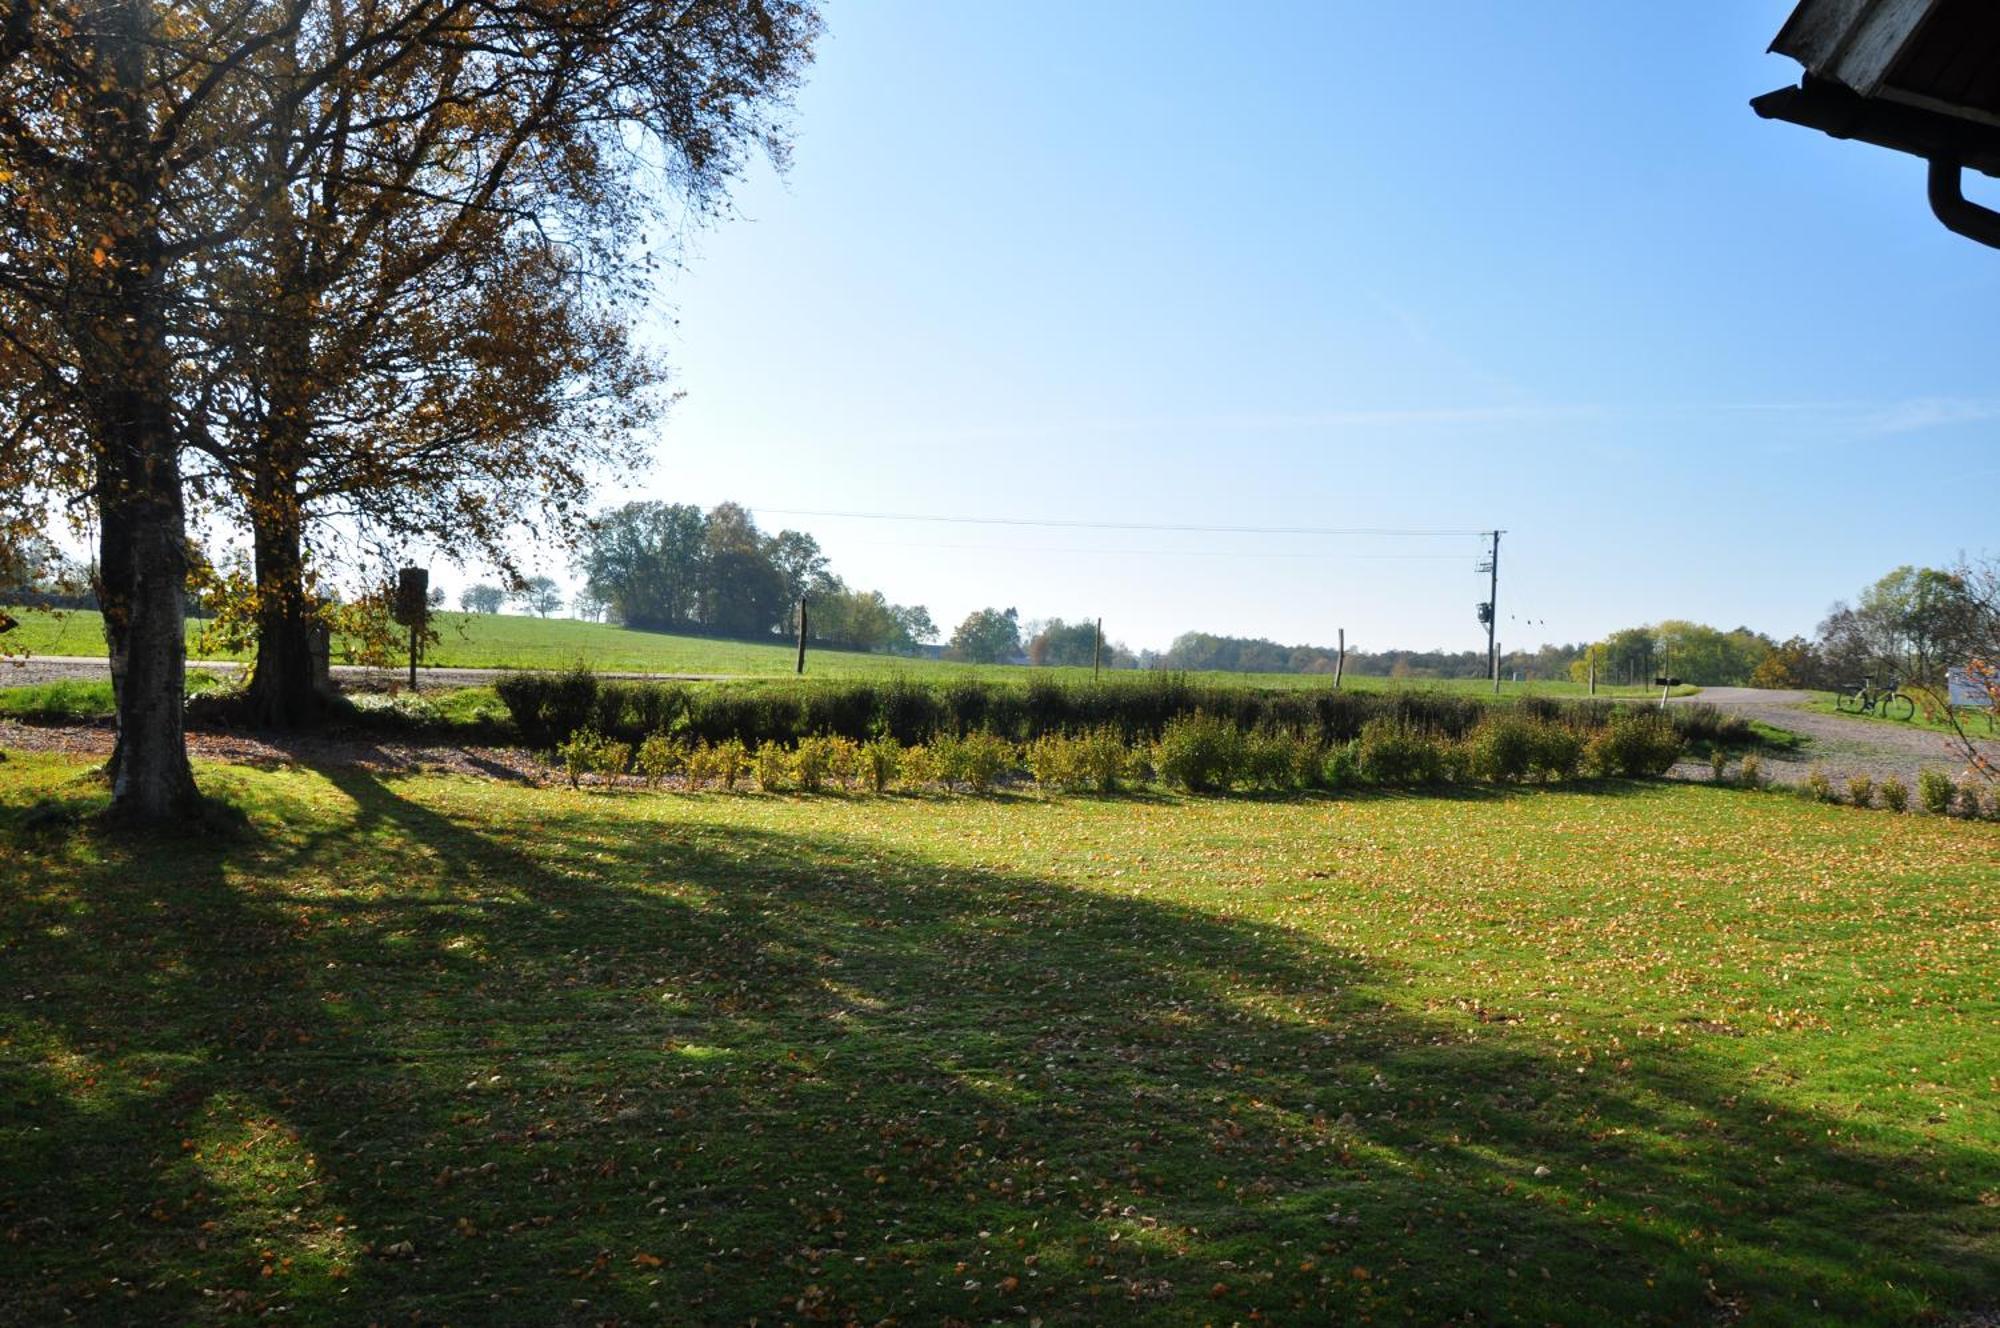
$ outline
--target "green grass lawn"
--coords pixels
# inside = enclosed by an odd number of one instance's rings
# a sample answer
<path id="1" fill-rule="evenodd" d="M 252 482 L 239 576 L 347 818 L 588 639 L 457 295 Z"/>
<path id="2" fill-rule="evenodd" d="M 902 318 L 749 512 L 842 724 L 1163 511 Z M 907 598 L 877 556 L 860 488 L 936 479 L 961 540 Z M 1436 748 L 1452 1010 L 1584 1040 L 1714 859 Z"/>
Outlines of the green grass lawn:
<path id="1" fill-rule="evenodd" d="M 435 622 L 443 640 L 427 654 L 425 662 L 439 667 L 561 669 L 582 662 L 601 672 L 791 676 L 795 668 L 795 647 L 781 643 L 753 643 L 639 631 L 614 625 L 518 616 L 441 613 Z M 100 618 L 95 610 L 57 613 L 21 611 L 21 628 L 0 639 L 0 649 L 44 655 L 103 656 L 105 649 Z M 866 677 L 905 672 L 934 677 L 1021 678 L 1029 671 L 1021 667 L 980 665 L 864 653 L 812 650 L 807 669 L 813 677 Z M 1189 674 L 1194 679 L 1272 687 L 1327 687 L 1329 679 L 1315 675 L 1214 673 Z M 1483 693 L 1491 684 L 1477 679 L 1401 681 L 1348 674 L 1346 685 L 1364 689 L 1412 685 Z M 1564 679 L 1502 684 L 1506 694 L 1583 695 L 1584 686 Z M 242 656 L 201 648 L 199 623 L 189 624 L 190 652 L 201 658 L 232 659 Z M 1653 695 L 1653 689 L 1605 687 L 1600 695 Z M 1064 668 L 1049 671 L 1072 677 L 1088 675 L 1088 669 Z"/>
<path id="2" fill-rule="evenodd" d="M 110 681 L 71 680 L 16 686 L 0 686 L 0 716 L 47 721 L 88 722 L 111 719 L 115 714 L 115 701 Z M 222 690 L 229 684 L 224 676 L 191 669 L 185 676 L 185 694 L 191 696 Z M 4 672 L 0 672 L 0 681 L 4 681 Z"/>
<path id="3" fill-rule="evenodd" d="M 268 1314 L 294 1323 L 1444 1323 L 1916 1323 L 2000 1304 L 1995 935 L 2000 827 L 1852 811 L 1699 786 L 1627 786 L 1434 798 L 1193 800 L 584 794 L 442 778 L 202 766 L 203 783 L 248 817 L 242 833 L 136 843 L 30 826 L 30 806 L 87 808 L 102 797 L 79 764 L 16 754 L 0 767 L 0 992 L 0 1322 L 193 1322 Z"/>

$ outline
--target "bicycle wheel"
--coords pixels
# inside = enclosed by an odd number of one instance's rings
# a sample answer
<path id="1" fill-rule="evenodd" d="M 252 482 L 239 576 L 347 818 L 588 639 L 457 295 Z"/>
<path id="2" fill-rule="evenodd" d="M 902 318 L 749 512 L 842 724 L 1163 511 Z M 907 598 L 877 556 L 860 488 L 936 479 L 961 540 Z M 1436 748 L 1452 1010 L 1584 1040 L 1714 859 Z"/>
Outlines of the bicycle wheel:
<path id="1" fill-rule="evenodd" d="M 1880 712 L 1887 718 L 1895 720 L 1906 721 L 1912 719 L 1915 713 L 1915 702 L 1907 695 L 1900 692 L 1895 692 L 1884 696 L 1879 703 Z"/>
<path id="2" fill-rule="evenodd" d="M 1852 693 L 1842 692 L 1835 695 L 1836 709 L 1843 713 L 1857 713 L 1861 708 L 1861 698 L 1859 693 Z"/>

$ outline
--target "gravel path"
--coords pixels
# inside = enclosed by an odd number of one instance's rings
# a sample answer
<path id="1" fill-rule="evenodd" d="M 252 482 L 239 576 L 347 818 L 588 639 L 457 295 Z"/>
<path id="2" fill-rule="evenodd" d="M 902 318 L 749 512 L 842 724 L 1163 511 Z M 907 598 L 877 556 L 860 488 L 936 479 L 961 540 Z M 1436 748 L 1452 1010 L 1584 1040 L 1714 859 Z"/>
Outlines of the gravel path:
<path id="1" fill-rule="evenodd" d="M 1895 776 L 1913 788 L 1920 769 L 1939 769 L 1956 776 L 1968 767 L 1965 754 L 1946 734 L 1893 722 L 1817 712 L 1803 708 L 1813 697 L 1807 692 L 1715 687 L 1669 704 L 1709 703 L 1727 712 L 1800 734 L 1807 740 L 1796 751 L 1760 753 L 1765 772 L 1777 783 L 1800 784 L 1814 765 L 1823 768 L 1839 787 L 1851 775 L 1866 775 L 1875 780 Z M 1708 778 L 1707 764 L 1684 762 L 1673 773 L 1686 778 Z M 1977 745 L 1990 758 L 2000 762 L 2000 740 L 1980 740 Z"/>

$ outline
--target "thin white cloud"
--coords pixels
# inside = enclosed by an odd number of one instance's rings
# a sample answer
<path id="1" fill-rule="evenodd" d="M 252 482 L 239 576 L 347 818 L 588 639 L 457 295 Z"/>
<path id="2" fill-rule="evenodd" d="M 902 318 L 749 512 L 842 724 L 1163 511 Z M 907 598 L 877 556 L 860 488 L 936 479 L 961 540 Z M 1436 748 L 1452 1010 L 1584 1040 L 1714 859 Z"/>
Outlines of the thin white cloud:
<path id="1" fill-rule="evenodd" d="M 1862 426 L 1867 432 L 1878 434 L 1903 434 L 1959 425 L 1983 422 L 2000 418 L 2000 400 L 1932 397 L 1913 399 L 1876 410 L 1863 417 Z"/>
<path id="2" fill-rule="evenodd" d="M 1382 428 L 1534 422 L 1600 417 L 1606 413 L 1602 407 L 1587 405 L 1484 404 L 1452 407 L 1394 407 L 1281 413 L 1188 415 L 1011 422 L 894 430 L 894 436 L 927 440 L 991 441 L 1114 435 L 1228 431 L 1269 433 L 1348 428 Z"/>
<path id="3" fill-rule="evenodd" d="M 912 439 L 976 441 L 1221 431 L 1272 433 L 1360 428 L 1381 429 L 1619 420 L 1672 415 L 1816 415 L 1826 417 L 1830 425 L 1858 435 L 1900 434 L 2000 419 L 2000 399 L 1924 397 L 1891 402 L 1852 400 L 1796 400 L 1653 403 L 1486 403 L 1450 406 L 1394 406 L 1297 412 L 1083 418 L 902 429 L 892 433 Z"/>

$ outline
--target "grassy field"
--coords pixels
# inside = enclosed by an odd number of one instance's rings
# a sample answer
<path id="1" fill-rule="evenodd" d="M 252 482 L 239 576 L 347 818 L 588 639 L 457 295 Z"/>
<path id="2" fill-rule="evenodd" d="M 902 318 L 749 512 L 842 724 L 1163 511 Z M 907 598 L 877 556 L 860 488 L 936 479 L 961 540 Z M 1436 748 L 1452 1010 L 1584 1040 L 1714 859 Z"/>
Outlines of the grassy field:
<path id="1" fill-rule="evenodd" d="M 607 624 L 516 616 L 444 613 L 436 621 L 443 640 L 425 659 L 438 667 L 560 669 L 582 662 L 603 672 L 791 676 L 795 663 L 794 647 L 780 643 L 765 644 L 645 632 Z M 93 610 L 58 613 L 22 612 L 20 629 L 0 639 L 0 649 L 44 655 L 103 656 L 105 651 L 100 618 Z M 933 677 L 1021 678 L 1028 671 L 1020 667 L 979 665 L 861 653 L 815 650 L 808 655 L 811 677 L 864 677 L 906 672 Z M 1274 687 L 1326 687 L 1325 677 L 1293 674 L 1195 673 L 1193 678 Z M 1360 689 L 1407 685 L 1484 692 L 1491 684 L 1475 679 L 1398 681 L 1349 674 L 1347 684 Z M 1583 695 L 1585 687 L 1565 679 L 1503 684 L 1508 694 Z M 241 656 L 199 648 L 199 623 L 189 624 L 190 648 L 198 658 L 230 659 Z M 1602 687 L 1601 695 L 1651 695 L 1652 689 Z M 1088 669 L 1050 670 L 1067 676 L 1087 676 Z"/>
<path id="2" fill-rule="evenodd" d="M 590 795 L 436 777 L 202 767 L 203 782 L 247 818 L 239 833 L 134 845 L 27 823 L 101 798 L 78 764 L 16 754 L 0 767 L 0 821 L 10 838 L 0 937 L 0 1322 L 195 1322 L 273 1313 L 290 1322 L 1443 1323 L 1916 1323 L 2000 1304 L 2000 1057 L 1993 978 L 2000 827 L 1874 814 L 1689 785 L 1424 798 L 1237 800 Z"/>

